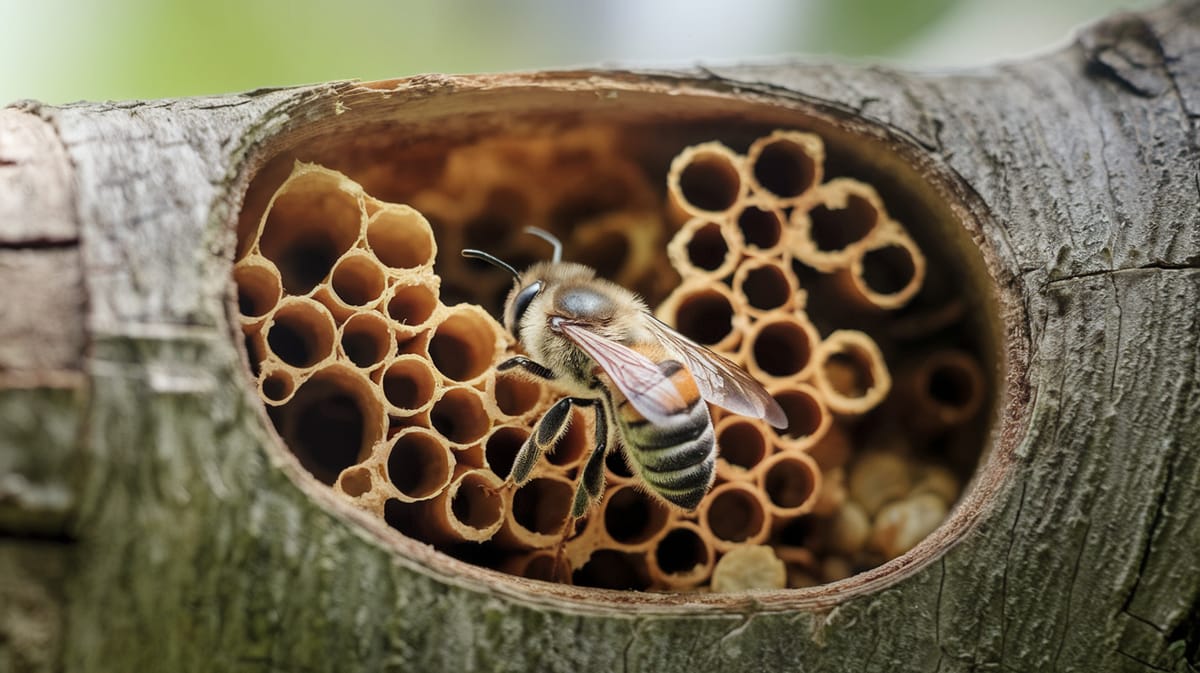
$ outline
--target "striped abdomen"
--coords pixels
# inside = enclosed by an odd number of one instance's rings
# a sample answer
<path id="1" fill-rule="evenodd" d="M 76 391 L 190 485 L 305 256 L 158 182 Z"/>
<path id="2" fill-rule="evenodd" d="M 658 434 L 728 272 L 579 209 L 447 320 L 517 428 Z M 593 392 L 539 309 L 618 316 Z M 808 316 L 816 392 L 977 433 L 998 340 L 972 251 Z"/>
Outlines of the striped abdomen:
<path id="1" fill-rule="evenodd" d="M 715 452 L 714 432 L 707 406 L 701 398 L 690 373 L 676 361 L 668 361 L 659 365 L 662 371 L 686 400 L 685 406 L 661 423 L 652 423 L 644 417 L 624 398 L 614 391 L 615 412 L 631 468 L 654 492 L 669 502 L 688 510 L 695 509 L 712 484 L 715 472 Z"/>

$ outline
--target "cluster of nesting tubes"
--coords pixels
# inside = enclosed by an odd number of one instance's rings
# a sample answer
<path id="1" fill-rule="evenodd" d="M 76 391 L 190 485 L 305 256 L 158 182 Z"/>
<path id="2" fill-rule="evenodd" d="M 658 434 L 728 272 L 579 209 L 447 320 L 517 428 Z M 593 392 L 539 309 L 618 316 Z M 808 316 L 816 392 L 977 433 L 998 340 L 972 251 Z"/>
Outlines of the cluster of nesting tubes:
<path id="1" fill-rule="evenodd" d="M 940 523 L 959 496 L 963 477 L 915 445 L 978 420 L 986 394 L 983 370 L 975 355 L 950 347 L 882 351 L 871 331 L 920 292 L 928 270 L 924 253 L 871 185 L 851 178 L 824 178 L 825 147 L 816 134 L 783 130 L 759 137 L 741 154 L 716 141 L 690 146 L 677 154 L 666 175 L 666 205 L 640 167 L 605 150 L 606 142 L 585 136 L 541 144 L 515 140 L 481 141 L 449 155 L 441 181 L 400 205 L 376 199 L 358 182 L 321 166 L 299 163 L 274 194 L 235 266 L 241 320 L 260 396 L 286 445 L 312 475 L 403 533 L 466 560 L 525 577 L 612 588 L 669 591 L 802 587 L 840 579 L 905 553 Z M 783 430 L 712 407 L 719 454 L 716 483 L 695 512 L 678 512 L 645 493 L 616 452 L 606 462 L 606 488 L 601 503 L 578 523 L 567 518 L 579 470 L 592 448 L 591 417 L 576 409 L 571 428 L 520 489 L 506 480 L 516 453 L 540 416 L 561 394 L 548 385 L 494 370 L 494 365 L 518 351 L 493 314 L 512 280 L 457 257 L 461 247 L 482 247 L 520 267 L 545 255 L 537 239 L 518 234 L 526 223 L 557 231 L 582 261 L 658 302 L 657 317 L 744 367 L 781 403 L 789 423 Z M 838 326 L 836 312 L 811 320 L 807 309 L 816 300 L 860 316 L 853 328 Z"/>

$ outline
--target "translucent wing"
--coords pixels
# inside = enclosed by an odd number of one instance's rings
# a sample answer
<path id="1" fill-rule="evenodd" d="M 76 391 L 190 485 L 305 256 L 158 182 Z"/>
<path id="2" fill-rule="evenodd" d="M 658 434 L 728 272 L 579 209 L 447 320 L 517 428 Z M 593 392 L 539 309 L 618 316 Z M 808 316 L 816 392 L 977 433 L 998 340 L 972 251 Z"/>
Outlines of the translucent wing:
<path id="1" fill-rule="evenodd" d="M 610 378 L 618 389 L 630 402 L 639 413 L 652 423 L 662 424 L 673 415 L 686 408 L 687 403 L 671 381 L 664 376 L 656 363 L 635 350 L 599 335 L 582 325 L 562 322 L 558 326 L 568 338 L 590 356 Z"/>
<path id="2" fill-rule="evenodd" d="M 691 340 L 651 315 L 647 314 L 647 325 L 667 349 L 675 355 L 688 369 L 695 380 L 702 397 L 709 402 L 735 413 L 754 418 L 763 418 L 774 427 L 782 429 L 787 427 L 788 423 L 785 413 L 776 400 L 764 389 L 762 385 L 741 368 L 722 356 Z"/>

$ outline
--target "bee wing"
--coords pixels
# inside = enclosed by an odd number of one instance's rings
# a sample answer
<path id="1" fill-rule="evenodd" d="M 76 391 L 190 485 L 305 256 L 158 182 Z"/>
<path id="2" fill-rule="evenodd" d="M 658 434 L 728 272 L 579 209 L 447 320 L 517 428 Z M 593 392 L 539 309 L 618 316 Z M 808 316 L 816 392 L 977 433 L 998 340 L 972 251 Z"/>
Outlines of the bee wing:
<path id="1" fill-rule="evenodd" d="M 703 398 L 709 402 L 735 413 L 754 418 L 763 418 L 772 426 L 782 429 L 787 427 L 788 423 L 785 413 L 777 401 L 765 390 L 761 384 L 740 367 L 722 356 L 686 337 L 650 314 L 646 314 L 648 328 L 690 371 Z"/>
<path id="2" fill-rule="evenodd" d="M 663 375 L 657 364 L 642 354 L 626 346 L 601 336 L 582 325 L 563 322 L 559 325 L 564 334 L 594 360 L 639 413 L 652 423 L 663 424 L 672 416 L 687 407 L 687 403 L 671 381 Z"/>

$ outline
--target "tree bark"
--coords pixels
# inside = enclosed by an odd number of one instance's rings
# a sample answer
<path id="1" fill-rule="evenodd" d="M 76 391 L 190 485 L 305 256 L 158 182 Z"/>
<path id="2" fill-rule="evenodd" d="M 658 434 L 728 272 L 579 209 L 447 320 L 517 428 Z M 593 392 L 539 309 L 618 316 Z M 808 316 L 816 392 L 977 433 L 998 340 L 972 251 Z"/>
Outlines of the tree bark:
<path id="1" fill-rule="evenodd" d="M 1068 48 L 1023 62 L 955 74 L 918 75 L 877 67 L 794 64 L 657 73 L 592 72 L 485 78 L 422 78 L 367 85 L 351 82 L 196 99 L 47 106 L 28 101 L 0 111 L 0 671 L 391 670 L 399 671 L 754 670 L 1197 670 L 1200 660 L 1200 3 L 1186 2 L 1089 26 Z M 855 585 L 756 598 L 594 596 L 585 591 L 550 591 L 463 565 L 397 535 L 316 485 L 282 449 L 250 385 L 231 307 L 235 223 L 249 181 L 287 132 L 290 144 L 315 138 L 351 118 L 449 101 L 459 92 L 519 86 L 567 91 L 586 86 L 623 91 L 643 86 L 808 106 L 878 126 L 955 174 L 985 212 L 975 235 L 1010 303 L 1005 420 L 979 494 L 936 556 L 908 567 L 903 559 Z"/>

